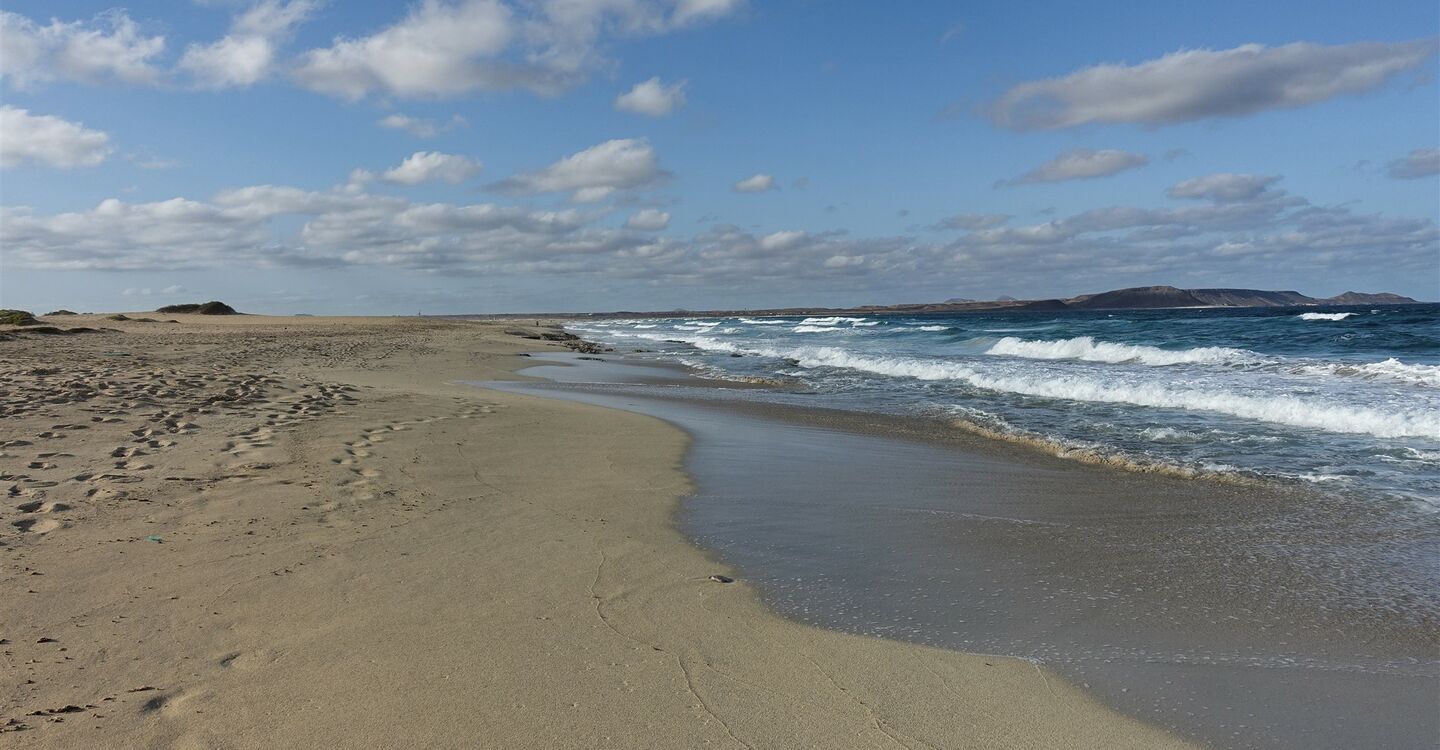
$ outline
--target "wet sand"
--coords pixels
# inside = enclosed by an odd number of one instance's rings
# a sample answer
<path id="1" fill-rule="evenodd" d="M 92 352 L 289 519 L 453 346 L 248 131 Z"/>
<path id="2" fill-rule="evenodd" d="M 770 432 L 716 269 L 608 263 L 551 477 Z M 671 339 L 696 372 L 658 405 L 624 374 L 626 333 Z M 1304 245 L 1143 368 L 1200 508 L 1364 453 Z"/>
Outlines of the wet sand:
<path id="1" fill-rule="evenodd" d="M 691 538 L 738 566 L 777 610 L 802 622 L 963 650 L 1017 655 L 1040 660 L 1117 708 L 1218 747 L 1431 747 L 1439 737 L 1435 621 L 1388 615 L 1384 603 L 1407 595 L 1432 595 L 1425 582 L 1397 574 L 1374 554 L 1434 554 L 1435 529 L 1390 530 L 1385 545 L 1357 543 L 1370 533 L 1363 510 L 1294 489 L 1133 474 L 1071 462 L 901 418 L 778 406 L 730 389 L 713 390 L 664 366 L 570 360 L 528 371 L 566 384 L 509 386 L 658 416 L 685 429 L 696 440 L 686 463 L 699 488 L 683 505 L 682 526 Z"/>
<path id="2" fill-rule="evenodd" d="M 77 316 L 47 322 L 111 330 L 63 337 L 0 330 L 0 468 L 7 497 L 0 513 L 0 745 L 7 747 L 488 747 L 1143 748 L 1187 746 L 1179 738 L 1113 710 L 1028 661 L 979 656 L 807 625 L 773 615 L 744 576 L 690 543 L 673 524 L 678 500 L 694 488 L 681 466 L 688 442 L 685 433 L 650 416 L 467 386 L 458 381 L 506 379 L 532 361 L 520 353 L 561 347 L 507 334 L 519 325 L 427 320 L 181 316 L 173 323 Z"/>

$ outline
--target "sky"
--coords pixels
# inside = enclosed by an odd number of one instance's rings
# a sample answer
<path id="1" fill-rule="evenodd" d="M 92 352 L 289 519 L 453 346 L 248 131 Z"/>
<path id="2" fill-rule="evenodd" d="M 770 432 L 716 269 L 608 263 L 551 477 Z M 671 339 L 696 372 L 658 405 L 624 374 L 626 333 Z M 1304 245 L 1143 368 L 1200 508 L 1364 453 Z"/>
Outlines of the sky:
<path id="1" fill-rule="evenodd" d="M 221 299 L 244 311 L 280 314 L 380 314 L 763 308 L 1068 296 L 1139 285 L 1283 289 L 1324 297 L 1353 289 L 1440 300 L 1440 4 L 1421 2 L 992 3 L 715 0 L 422 0 L 410 4 L 296 0 L 171 0 L 129 3 L 8 0 L 0 14 L 0 308 L 146 311 L 162 304 Z"/>

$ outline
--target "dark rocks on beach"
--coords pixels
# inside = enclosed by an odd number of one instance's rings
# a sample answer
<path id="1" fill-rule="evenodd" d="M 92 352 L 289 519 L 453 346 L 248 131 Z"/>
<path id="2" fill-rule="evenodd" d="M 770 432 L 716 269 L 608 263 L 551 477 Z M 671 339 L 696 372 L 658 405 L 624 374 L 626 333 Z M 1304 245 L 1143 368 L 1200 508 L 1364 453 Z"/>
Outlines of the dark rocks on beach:
<path id="1" fill-rule="evenodd" d="M 68 335 L 90 333 L 100 333 L 108 331 L 112 331 L 115 329 L 100 329 L 85 327 L 76 327 L 65 329 L 54 326 L 36 326 L 26 329 L 26 333 L 50 335 Z"/>
<path id="2" fill-rule="evenodd" d="M 611 350 L 593 342 L 576 339 L 576 340 L 565 342 L 565 346 L 570 349 L 585 354 L 597 354 L 613 350 Z"/>
<path id="3" fill-rule="evenodd" d="M 721 574 L 716 574 L 709 577 L 709 580 L 720 583 L 728 584 L 735 582 L 734 578 Z"/>
<path id="4" fill-rule="evenodd" d="M 108 316 L 107 315 L 107 319 L 115 321 L 127 321 L 131 320 L 129 317 L 123 314 L 116 314 Z"/>

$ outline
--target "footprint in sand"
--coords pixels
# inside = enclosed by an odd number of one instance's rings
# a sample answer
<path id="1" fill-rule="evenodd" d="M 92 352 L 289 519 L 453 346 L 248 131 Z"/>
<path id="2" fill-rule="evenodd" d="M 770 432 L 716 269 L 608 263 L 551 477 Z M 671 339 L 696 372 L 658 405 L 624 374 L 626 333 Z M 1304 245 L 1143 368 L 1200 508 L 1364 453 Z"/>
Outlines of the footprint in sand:
<path id="1" fill-rule="evenodd" d="M 24 533 L 41 534 L 45 534 L 61 527 L 61 522 L 57 520 L 48 518 L 36 519 L 27 519 L 12 521 L 11 525 Z"/>

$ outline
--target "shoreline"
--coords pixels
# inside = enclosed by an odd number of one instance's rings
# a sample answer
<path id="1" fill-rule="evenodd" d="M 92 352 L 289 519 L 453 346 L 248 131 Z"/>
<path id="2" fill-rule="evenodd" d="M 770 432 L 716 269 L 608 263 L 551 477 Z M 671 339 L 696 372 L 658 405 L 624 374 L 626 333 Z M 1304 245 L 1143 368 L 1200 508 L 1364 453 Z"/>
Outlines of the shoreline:
<path id="1" fill-rule="evenodd" d="M 513 378 L 525 351 L 561 347 L 504 335 L 513 324 L 314 318 L 205 319 L 179 315 L 180 325 L 124 323 L 118 333 L 0 341 L 10 355 L 5 417 L 14 439 L 0 460 L 15 489 L 4 516 L 3 589 L 26 604 L 0 615 L 4 660 L 16 680 L 6 687 L 0 726 L 19 748 L 84 744 L 258 746 L 340 743 L 578 747 L 688 746 L 1179 747 L 1186 743 L 1109 709 L 1025 661 L 963 654 L 800 625 L 765 609 L 749 584 L 709 581 L 722 567 L 678 532 L 672 517 L 690 482 L 680 470 L 684 433 L 647 416 L 450 384 L 460 380 Z"/>
<path id="2" fill-rule="evenodd" d="M 1106 703 L 1155 722 L 1188 724 L 1186 734 L 1226 746 L 1313 746 L 1320 726 L 1330 747 L 1385 738 L 1396 747 L 1435 733 L 1425 720 L 1423 693 L 1435 676 L 1430 626 L 1373 621 L 1365 611 L 1340 612 L 1325 598 L 1329 580 L 1352 571 L 1325 558 L 1323 535 L 1316 549 L 1279 557 L 1269 550 L 1301 518 L 1326 518 L 1316 507 L 1327 502 L 1313 490 L 1257 481 L 1246 485 L 1203 478 L 1155 476 L 1088 465 L 1009 443 L 955 433 L 914 418 L 789 405 L 748 398 L 752 389 L 712 388 L 706 379 L 682 388 L 666 364 L 606 357 L 606 364 L 545 355 L 530 373 L 557 381 L 500 387 L 637 411 L 679 425 L 697 439 L 687 465 L 701 486 L 687 501 L 687 536 L 758 579 L 765 601 L 789 618 L 851 632 L 880 634 L 958 650 L 1036 657 L 1075 684 L 1092 683 Z M 983 602 L 997 582 L 984 580 L 949 588 L 925 582 L 950 568 L 1031 569 L 1032 575 L 1001 576 L 1008 606 L 977 619 L 962 603 Z M 959 539 L 925 541 L 926 529 L 892 519 L 880 494 L 904 496 Z M 921 544 L 924 558 L 898 565 L 891 547 Z M 1041 534 L 980 528 L 995 522 L 1053 528 Z M 1266 563 L 1237 577 L 1230 563 L 1254 560 L 1258 552 Z M 1355 703 L 1372 700 L 1387 706 L 1379 720 Z M 1187 549 L 1203 543 L 1205 555 L 1175 557 L 1168 548 Z M 1235 614 L 1256 623 L 1238 629 L 1223 623 Z M 1031 626 L 1032 617 L 1066 626 L 1060 631 Z M 737 462 L 748 467 L 742 479 L 724 469 Z M 938 599 L 957 602 L 954 608 L 916 605 Z M 1051 640 L 1078 627 L 1081 641 Z M 967 635 L 947 636 L 958 617 Z M 808 468 L 792 481 L 788 465 Z M 1032 477 L 1064 478 L 1052 487 Z M 1309 685 L 1298 693 L 1288 685 L 1296 679 Z M 1018 544 L 1028 553 L 1001 552 Z M 965 500 L 999 492 L 994 500 Z M 870 475 L 888 476 L 873 488 Z M 850 515 L 858 530 L 845 530 Z"/>

